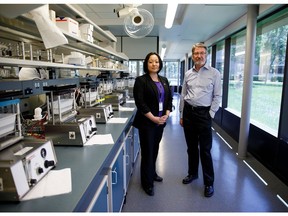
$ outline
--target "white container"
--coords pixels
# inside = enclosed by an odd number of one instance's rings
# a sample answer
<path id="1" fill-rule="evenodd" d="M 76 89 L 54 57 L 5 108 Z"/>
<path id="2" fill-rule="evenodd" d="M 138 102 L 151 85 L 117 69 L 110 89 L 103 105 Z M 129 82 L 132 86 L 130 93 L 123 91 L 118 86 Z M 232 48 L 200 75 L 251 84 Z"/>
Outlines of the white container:
<path id="1" fill-rule="evenodd" d="M 64 62 L 65 64 L 66 62 L 65 58 L 66 60 L 67 58 L 67 62 L 68 64 L 77 65 L 85 65 L 86 63 L 85 59 L 85 55 L 82 54 L 78 52 L 71 52 L 71 55 L 65 57 Z"/>
<path id="2" fill-rule="evenodd" d="M 94 91 L 90 91 L 92 92 L 86 92 L 85 94 L 85 98 L 86 102 L 90 102 L 89 103 L 96 101 L 98 94 L 98 92 Z"/>
<path id="3" fill-rule="evenodd" d="M 64 17 L 64 18 L 57 17 L 56 20 L 56 25 L 61 29 L 67 32 L 76 36 L 79 36 L 79 23 L 76 21 L 68 17 Z"/>
<path id="4" fill-rule="evenodd" d="M 50 20 L 54 23 L 56 23 L 56 12 L 53 10 L 49 10 L 49 16 Z"/>
<path id="5" fill-rule="evenodd" d="M 81 38 L 91 43 L 93 43 L 93 39 L 94 41 L 93 36 L 92 34 L 88 34 L 84 33 L 81 32 Z"/>
<path id="6" fill-rule="evenodd" d="M 79 28 L 80 32 L 86 34 L 93 34 L 93 25 L 91 24 L 81 24 Z"/>
<path id="7" fill-rule="evenodd" d="M 81 24 L 79 28 L 80 32 L 80 34 L 81 38 L 89 42 L 93 43 L 93 25 L 89 24 Z"/>
<path id="8" fill-rule="evenodd" d="M 13 132 L 15 128 L 15 126 L 16 114 L 14 113 L 0 113 L 0 136 L 1 136 L 10 132 Z"/>
<path id="9" fill-rule="evenodd" d="M 60 113 L 62 114 L 72 110 L 73 106 L 73 99 L 61 99 L 60 102 L 60 108 L 58 105 L 58 99 L 57 101 L 53 101 L 53 113 L 56 114 L 60 114 Z"/>

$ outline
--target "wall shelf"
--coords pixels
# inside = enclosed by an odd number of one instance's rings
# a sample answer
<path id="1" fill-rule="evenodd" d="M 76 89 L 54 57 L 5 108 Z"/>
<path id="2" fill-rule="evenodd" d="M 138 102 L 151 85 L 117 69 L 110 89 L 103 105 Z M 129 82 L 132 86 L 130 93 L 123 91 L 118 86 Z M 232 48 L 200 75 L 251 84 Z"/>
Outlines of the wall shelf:
<path id="1" fill-rule="evenodd" d="M 128 57 L 122 53 L 118 53 L 114 50 L 109 45 L 105 47 L 97 44 L 86 41 L 79 36 L 76 36 L 64 31 L 62 31 L 65 36 L 68 40 L 68 44 L 63 45 L 47 50 L 45 48 L 42 39 L 34 21 L 26 15 L 22 15 L 15 18 L 7 18 L 0 15 L 0 41 L 4 44 L 12 44 L 14 48 L 19 45 L 22 50 L 22 55 L 16 54 L 15 49 L 12 56 L 4 57 L 0 57 L 0 65 L 6 66 L 35 67 L 46 67 L 80 69 L 87 69 L 118 71 L 121 69 L 107 68 L 92 68 L 88 66 L 78 66 L 52 62 L 52 57 L 54 62 L 54 56 L 61 56 L 70 55 L 72 51 L 80 52 L 86 56 L 90 56 L 95 58 L 104 57 L 113 62 L 116 61 L 120 62 L 127 61 Z M 102 41 L 105 40 L 111 43 L 114 43 L 118 40 L 112 35 L 103 30 L 89 19 L 72 5 L 68 4 L 51 4 L 48 8 L 54 10 L 57 14 L 70 17 L 82 23 L 89 23 L 94 26 L 94 30 L 99 35 Z M 35 60 L 37 56 L 35 58 L 35 50 L 38 51 L 43 52 L 45 56 L 41 61 Z M 62 62 L 57 59 L 56 62 Z M 17 7 L 17 5 L 13 5 L 13 7 Z M 104 45 L 108 43 L 100 43 Z"/>

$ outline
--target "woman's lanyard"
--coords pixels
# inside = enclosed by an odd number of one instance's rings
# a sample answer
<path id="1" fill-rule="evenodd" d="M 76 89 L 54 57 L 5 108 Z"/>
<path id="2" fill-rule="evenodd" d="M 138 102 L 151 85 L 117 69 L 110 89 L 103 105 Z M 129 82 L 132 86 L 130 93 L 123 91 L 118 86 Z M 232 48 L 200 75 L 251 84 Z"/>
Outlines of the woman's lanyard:
<path id="1" fill-rule="evenodd" d="M 164 97 L 165 92 L 163 86 L 161 82 L 155 82 L 156 85 L 158 90 L 159 100 L 159 116 L 162 116 L 163 109 Z"/>

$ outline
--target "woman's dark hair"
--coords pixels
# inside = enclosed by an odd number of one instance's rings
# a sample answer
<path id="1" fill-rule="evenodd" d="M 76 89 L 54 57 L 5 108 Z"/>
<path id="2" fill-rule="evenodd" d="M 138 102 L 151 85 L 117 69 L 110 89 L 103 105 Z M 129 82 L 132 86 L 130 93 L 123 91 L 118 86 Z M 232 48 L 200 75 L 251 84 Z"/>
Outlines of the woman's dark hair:
<path id="1" fill-rule="evenodd" d="M 143 64 L 143 69 L 145 73 L 149 73 L 148 68 L 148 62 L 151 55 L 156 55 L 158 57 L 159 63 L 159 69 L 157 73 L 158 73 L 162 70 L 163 64 L 163 62 L 160 56 L 155 52 L 150 52 L 146 57 Z"/>

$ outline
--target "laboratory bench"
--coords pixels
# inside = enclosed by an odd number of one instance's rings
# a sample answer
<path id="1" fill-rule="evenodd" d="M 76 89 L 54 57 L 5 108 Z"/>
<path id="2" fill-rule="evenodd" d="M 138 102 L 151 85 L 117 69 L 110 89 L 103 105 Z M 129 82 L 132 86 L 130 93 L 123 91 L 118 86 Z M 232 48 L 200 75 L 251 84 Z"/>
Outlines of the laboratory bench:
<path id="1" fill-rule="evenodd" d="M 132 111 L 114 111 L 114 117 L 127 118 L 126 123 L 115 123 L 97 124 L 97 134 L 111 134 L 113 138 L 114 144 L 107 144 L 101 145 L 99 144 L 87 146 L 55 146 L 56 155 L 58 160 L 54 170 L 61 170 L 67 168 L 71 169 L 72 190 L 70 193 L 40 198 L 31 200 L 16 202 L 0 202 L 0 211 L 3 212 L 91 212 L 120 212 L 125 199 L 127 189 L 130 177 L 133 171 L 133 167 L 139 151 L 138 130 L 131 125 L 136 112 L 136 108 Z M 124 105 L 135 107 L 134 103 Z"/>

